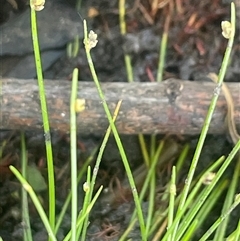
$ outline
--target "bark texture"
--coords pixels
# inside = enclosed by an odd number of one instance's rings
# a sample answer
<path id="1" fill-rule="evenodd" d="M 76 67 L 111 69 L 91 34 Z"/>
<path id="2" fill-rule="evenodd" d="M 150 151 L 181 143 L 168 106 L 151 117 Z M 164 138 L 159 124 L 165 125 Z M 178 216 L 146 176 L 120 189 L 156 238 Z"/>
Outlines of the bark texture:
<path id="1" fill-rule="evenodd" d="M 200 133 L 210 102 L 212 96 L 218 89 L 214 83 L 210 82 L 193 82 L 176 79 L 170 79 L 160 83 L 102 83 L 101 86 L 105 95 L 105 99 L 109 106 L 112 113 L 118 101 L 123 100 L 116 123 L 119 133 L 126 134 L 135 134 L 140 133 L 151 134 L 155 133 L 174 134 L 184 134 L 191 135 Z M 10 79 L 2 79 L 0 85 L 2 89 L 1 94 L 0 129 L 42 129 L 42 121 L 37 82 L 36 80 Z M 108 126 L 108 122 L 96 89 L 93 82 L 79 82 L 78 98 L 83 98 L 86 102 L 86 107 L 84 111 L 77 114 L 78 133 L 87 134 L 93 133 L 98 134 L 104 134 Z M 53 80 L 45 80 L 45 85 L 50 123 L 51 129 L 65 132 L 69 132 L 69 108 L 70 102 L 71 82 L 64 80 L 59 81 Z M 211 124 L 209 133 L 216 134 L 220 134 L 224 133 L 225 129 L 224 121 L 227 109 L 225 98 L 221 92 Z M 229 83 L 228 85 L 233 97 L 235 105 L 235 122 L 240 125 L 240 83 Z"/>

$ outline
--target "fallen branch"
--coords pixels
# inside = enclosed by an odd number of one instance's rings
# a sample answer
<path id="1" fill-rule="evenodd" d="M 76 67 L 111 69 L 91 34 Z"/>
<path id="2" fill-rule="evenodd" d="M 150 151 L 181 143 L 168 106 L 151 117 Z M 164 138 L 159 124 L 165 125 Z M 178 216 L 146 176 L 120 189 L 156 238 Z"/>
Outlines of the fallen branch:
<path id="1" fill-rule="evenodd" d="M 116 122 L 119 133 L 125 134 L 150 133 L 184 134 L 191 135 L 200 133 L 209 105 L 212 96 L 216 85 L 211 82 L 193 82 L 174 79 L 170 79 L 161 83 L 103 83 L 102 87 L 106 97 L 106 100 L 112 112 L 119 99 L 123 100 L 119 115 Z M 0 128 L 5 129 L 42 129 L 42 119 L 40 110 L 37 81 L 33 80 L 11 79 L 1 79 L 2 90 L 0 120 Z M 101 134 L 105 132 L 108 126 L 107 120 L 95 87 L 93 82 L 79 82 L 78 98 L 84 98 L 86 101 L 86 107 L 84 111 L 78 114 L 77 118 L 78 126 L 78 132 L 84 134 L 91 134 L 89 133 Z M 63 132 L 69 132 L 69 102 L 70 98 L 71 82 L 64 80 L 60 81 L 52 80 L 46 80 L 45 84 L 50 122 L 52 130 L 59 130 Z M 224 121 L 226 113 L 226 102 L 222 93 L 221 95 L 210 127 L 209 133 L 216 134 L 222 134 L 225 130 Z M 229 83 L 228 85 L 233 97 L 235 104 L 235 122 L 240 125 L 240 106 L 239 83 Z"/>

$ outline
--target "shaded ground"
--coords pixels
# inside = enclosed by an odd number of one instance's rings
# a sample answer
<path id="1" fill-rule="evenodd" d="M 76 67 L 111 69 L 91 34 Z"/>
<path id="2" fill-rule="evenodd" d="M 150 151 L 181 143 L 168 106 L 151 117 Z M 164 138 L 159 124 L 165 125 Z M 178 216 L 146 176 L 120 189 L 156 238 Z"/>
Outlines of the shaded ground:
<path id="1" fill-rule="evenodd" d="M 88 20 L 89 29 L 93 29 L 98 35 L 99 42 L 96 48 L 92 50 L 92 55 L 100 81 L 127 81 L 127 77 L 124 62 L 124 52 L 131 54 L 135 81 L 155 81 L 157 73 L 159 54 L 159 46 L 166 21 L 170 15 L 169 37 L 164 75 L 164 79 L 171 77 L 192 80 L 204 80 L 209 72 L 218 72 L 227 42 L 222 36 L 220 26 L 221 21 L 229 18 L 229 3 L 225 1 L 186 1 L 178 4 L 174 3 L 173 9 L 174 13 L 170 16 L 171 9 L 169 1 L 158 1 L 158 7 L 151 6 L 151 1 L 136 0 L 126 6 L 127 36 L 121 37 L 119 26 L 118 1 L 86 1 L 80 10 L 80 15 Z M 44 76 L 50 79 L 70 79 L 73 68 L 77 67 L 80 71 L 80 80 L 92 80 L 82 44 L 83 34 L 81 20 L 70 2 L 51 0 L 49 4 L 50 12 L 54 7 L 58 12 L 58 22 L 53 20 L 45 26 L 43 32 L 48 32 L 52 42 L 48 41 L 42 46 L 44 54 L 45 71 Z M 124 171 L 113 139 L 109 144 L 100 171 L 97 186 L 103 183 L 106 188 L 113 182 L 116 191 L 102 197 L 102 201 L 98 203 L 91 217 L 88 240 L 117 240 L 119 235 L 127 226 L 133 207 L 131 197 L 127 191 L 123 191 L 122 187 L 124 183 Z M 21 29 L 20 34 L 26 37 L 26 41 L 22 40 L 23 47 L 18 45 L 19 37 L 17 32 L 12 30 L 15 23 L 23 21 L 26 7 L 24 1 L 16 1 L 17 9 L 12 1 L 2 1 L 0 24 L 0 31 L 9 35 L 12 42 L 9 49 L 3 47 L 0 55 L 1 73 L 2 77 L 32 78 L 36 76 L 33 62 L 29 37 L 26 32 L 27 27 Z M 1 175 L 0 192 L 0 235 L 6 240 L 21 240 L 22 228 L 20 217 L 20 210 L 19 197 L 13 198 L 13 193 L 21 187 L 12 176 L 7 168 L 10 163 L 19 167 L 20 145 L 18 133 L 2 131 L 0 138 L 8 141 L 0 164 Z M 63 134 L 55 133 L 53 139 L 57 181 L 57 209 L 60 210 L 69 186 L 69 137 Z M 230 147 L 225 137 L 209 137 L 200 160 L 199 171 L 221 155 L 229 153 Z M 42 173 L 46 175 L 45 151 L 42 133 L 27 133 L 27 144 L 30 162 L 35 163 Z M 238 27 L 231 61 L 225 81 L 235 82 L 240 79 L 240 40 Z M 79 163 L 80 168 L 95 146 L 99 146 L 102 137 L 79 137 L 78 149 Z M 131 165 L 135 169 L 143 163 L 137 137 L 123 137 Z M 70 59 L 66 54 L 66 44 L 78 33 L 80 40 L 80 51 L 76 57 Z M 46 240 L 46 235 L 35 211 L 31 205 L 31 213 L 35 218 L 33 223 L 34 241 Z M 174 137 L 180 147 L 185 142 L 191 142 L 190 161 L 196 142 L 196 138 Z M 63 227 L 59 233 L 59 241 L 69 228 L 70 215 L 66 215 Z M 61 23 L 62 13 L 72 17 L 69 25 Z M 164 169 L 159 172 L 168 179 L 169 175 L 167 162 Z M 140 240 L 138 228 L 132 235 L 133 240 Z M 238 212 L 233 214 L 232 221 L 237 220 Z M 212 215 L 212 219 L 219 215 L 218 210 Z M 41 192 L 42 197 L 46 197 L 46 192 Z M 81 184 L 78 192 L 83 193 Z M 122 191 L 124 192 L 119 196 L 115 194 Z M 117 180 L 122 180 L 119 187 Z M 57 30 L 54 24 L 60 25 Z M 209 217 L 209 223 L 213 222 Z M 159 136 L 159 140 L 163 137 Z"/>
<path id="2" fill-rule="evenodd" d="M 68 79 L 74 67 L 79 67 L 81 80 L 91 80 L 90 74 L 82 44 L 83 32 L 81 18 L 87 18 L 89 29 L 93 29 L 98 35 L 99 43 L 92 53 L 97 72 L 101 81 L 127 81 L 123 55 L 125 51 L 131 55 L 135 81 L 154 81 L 157 75 L 159 52 L 159 46 L 167 19 L 170 15 L 169 37 L 164 75 L 164 79 L 174 76 L 181 79 L 196 80 L 203 80 L 208 72 L 218 72 L 227 42 L 221 35 L 221 21 L 229 18 L 230 7 L 227 1 L 223 2 L 216 0 L 210 3 L 206 1 L 186 1 L 172 7 L 166 3 L 165 5 L 159 1 L 159 8 L 155 9 L 148 1 L 137 0 L 126 6 L 127 35 L 123 38 L 120 33 L 119 24 L 118 1 L 101 1 L 100 5 L 98 1 L 89 1 L 83 5 L 79 12 L 81 16 L 80 18 L 68 2 L 51 0 L 46 6 L 45 10 L 39 14 L 40 27 L 46 22 L 42 16 L 51 13 L 53 6 L 57 9 L 54 14 L 55 18 L 51 19 L 52 24 L 46 24 L 39 30 L 48 37 L 40 39 L 44 61 L 45 77 L 52 79 Z M 35 77 L 34 66 L 30 67 L 29 54 L 32 50 L 31 43 L 31 37 L 25 33 L 29 24 L 28 17 L 21 17 L 25 12 L 20 15 L 15 15 L 2 26 L 2 32 L 8 36 L 8 44 L 3 44 L 1 57 L 2 67 L 2 76 L 8 76 L 22 78 L 30 78 Z M 233 59 L 229 68 L 226 80 L 235 82 L 239 77 L 239 38 L 238 30 L 233 53 Z M 80 51 L 76 58 L 67 58 L 65 51 L 65 46 L 74 35 L 78 34 L 80 39 Z M 21 34 L 21 46 L 19 46 L 20 35 L 13 27 L 17 23 L 22 27 Z M 70 25 L 61 22 L 63 18 L 71 17 Z M 28 22 L 21 25 L 21 21 Z"/>

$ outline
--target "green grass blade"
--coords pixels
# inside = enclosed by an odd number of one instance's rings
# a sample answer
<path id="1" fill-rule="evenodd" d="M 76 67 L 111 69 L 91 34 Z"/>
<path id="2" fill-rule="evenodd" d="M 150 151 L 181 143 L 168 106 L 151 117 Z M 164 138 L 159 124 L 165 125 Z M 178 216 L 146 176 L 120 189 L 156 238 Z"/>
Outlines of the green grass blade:
<path id="1" fill-rule="evenodd" d="M 225 213 L 226 211 L 230 206 L 233 201 L 236 190 L 239 183 L 240 167 L 240 159 L 239 157 L 235 167 L 233 177 L 231 178 L 231 182 L 228 189 L 227 195 L 226 195 L 222 211 L 222 213 Z M 229 216 L 225 218 L 225 219 L 221 224 L 216 231 L 213 241 L 223 240 L 225 236 L 226 231 L 229 219 Z"/>
<path id="2" fill-rule="evenodd" d="M 77 134 L 76 113 L 76 108 L 75 110 L 77 95 L 78 75 L 78 69 L 75 68 L 73 72 L 72 81 L 72 86 L 70 104 L 70 136 L 71 142 L 70 140 L 71 158 L 71 190 L 72 194 L 71 211 L 71 231 L 72 229 L 71 239 L 72 241 L 76 241 L 76 233 L 77 213 L 77 198 L 78 194 L 77 189 Z"/>
<path id="3" fill-rule="evenodd" d="M 219 180 L 230 164 L 233 158 L 239 150 L 240 148 L 240 140 L 235 147 L 233 149 L 217 173 L 211 184 L 205 188 L 201 195 L 199 195 L 198 201 L 195 206 L 193 206 L 189 213 L 188 218 L 189 220 L 186 220 L 187 217 L 185 217 L 185 221 L 186 223 L 190 223 L 190 220 L 192 220 L 192 219 L 201 207 Z M 187 207 L 187 205 L 184 205 L 184 206 L 181 213 L 176 216 L 174 222 L 173 221 L 173 226 L 179 221 Z M 186 226 L 182 226 L 182 229 L 178 231 L 178 234 L 176 238 L 175 236 L 175 241 L 179 240 L 178 238 L 182 236 L 180 235 L 184 233 L 184 231 L 182 231 L 188 227 L 186 224 Z M 165 241 L 169 234 L 170 235 L 172 231 L 172 227 L 171 227 L 166 234 L 163 239 Z M 189 203 L 189 198 L 186 203 L 186 204 Z"/>
<path id="4" fill-rule="evenodd" d="M 37 23 L 36 14 L 35 10 L 31 9 L 31 23 L 32 35 L 34 54 L 35 61 L 37 74 L 40 101 L 43 124 L 44 133 L 46 149 L 47 160 L 48 172 L 48 179 L 49 201 L 49 221 L 51 225 L 52 229 L 54 229 L 55 225 L 55 182 L 54 175 L 53 158 L 51 140 L 50 127 L 48 117 L 47 105 L 44 87 L 44 83 L 42 71 L 41 59 L 38 40 Z"/>
<path id="5" fill-rule="evenodd" d="M 170 24 L 171 19 L 173 10 L 173 5 L 171 1 L 169 3 L 169 11 L 166 18 L 164 26 L 164 29 L 161 41 L 159 53 L 158 69 L 157 74 L 157 82 L 161 82 L 163 80 L 163 76 L 164 70 L 167 47 L 168 40 L 168 36 Z"/>
<path id="6" fill-rule="evenodd" d="M 91 35 L 88 36 L 86 21 L 84 21 L 84 37 L 85 37 L 84 41 L 87 58 L 90 69 L 94 82 L 96 86 L 106 114 L 110 125 L 114 136 L 121 156 L 126 172 L 130 185 L 134 199 L 135 205 L 137 209 L 138 217 L 141 231 L 142 239 L 146 240 L 145 224 L 142 211 L 141 205 L 139 199 L 138 194 L 133 177 L 127 158 L 127 157 L 125 152 L 121 141 L 116 127 L 111 116 L 111 114 L 107 104 L 99 82 L 98 79 L 91 56 L 90 51 L 92 47 L 96 45 L 96 37 L 90 30 Z"/>
<path id="7" fill-rule="evenodd" d="M 96 163 L 94 167 L 91 183 L 89 197 L 89 202 L 92 198 L 93 192 L 97 176 L 99 168 L 102 158 L 105 148 L 111 132 L 111 130 L 110 125 L 107 130 L 101 145 L 100 148 L 97 158 Z M 84 240 L 86 236 L 86 234 L 88 223 L 88 215 L 87 215 L 84 222 L 83 232 L 82 236 L 82 240 Z M 122 101 L 119 101 L 115 109 L 113 116 L 113 121 L 115 122 L 116 119 L 119 112 L 119 111 Z M 87 206 L 90 203 L 86 203 Z"/>
<path id="8" fill-rule="evenodd" d="M 77 222 L 77 229 L 79 226 L 90 212 L 99 196 L 103 188 L 101 185 L 100 187 L 92 200 L 86 210 L 86 211 Z M 69 241 L 71 236 L 71 231 L 70 231 L 63 240 L 64 241 Z"/>
<path id="9" fill-rule="evenodd" d="M 22 187 L 22 217 L 23 227 L 24 237 L 24 241 L 32 241 L 32 235 L 30 222 L 28 204 L 28 198 L 26 190 Z M 24 179 L 26 179 L 27 173 L 27 154 L 25 140 L 24 132 L 22 130 L 21 135 L 21 158 L 22 168 L 21 166 L 22 171 L 22 175 Z"/>
<path id="10" fill-rule="evenodd" d="M 150 158 L 147 150 L 146 143 L 144 139 L 144 138 L 143 134 L 139 134 L 138 136 L 141 149 L 144 160 L 145 165 L 148 166 L 150 165 Z"/>
<path id="11" fill-rule="evenodd" d="M 216 186 L 213 191 L 209 197 L 204 203 L 202 207 L 198 213 L 196 217 L 195 217 L 190 225 L 186 224 L 188 227 L 185 234 L 184 235 L 181 239 L 182 240 L 191 240 L 189 239 L 193 238 L 194 232 L 195 232 L 200 228 L 203 223 L 207 218 L 210 213 L 211 210 L 218 200 L 218 199 L 223 192 L 227 187 L 229 182 L 226 180 L 224 180 Z M 191 205 L 195 205 L 195 203 L 194 203 Z M 222 240 L 224 239 L 220 239 L 218 240 Z"/>
<path id="12" fill-rule="evenodd" d="M 149 232 L 152 222 L 153 215 L 154 211 L 155 201 L 156 182 L 156 178 L 155 171 L 154 171 L 151 176 L 150 179 L 150 183 L 148 201 L 148 211 L 146 221 L 146 235 L 149 236 Z"/>
<path id="13" fill-rule="evenodd" d="M 125 14 L 125 0 L 119 0 L 119 14 L 120 30 L 123 37 L 126 33 L 126 29 Z M 126 54 L 124 54 L 125 65 L 127 73 L 128 82 L 133 82 L 134 80 L 133 76 L 133 72 L 131 63 L 131 59 L 130 55 Z"/>
<path id="14" fill-rule="evenodd" d="M 199 139 L 195 153 L 186 179 L 184 188 L 180 202 L 177 212 L 177 216 L 182 215 L 182 211 L 189 191 L 198 162 L 203 146 L 206 137 L 210 124 L 213 114 L 214 110 L 216 106 L 219 95 L 219 93 L 221 89 L 221 85 L 223 81 L 227 68 L 228 63 L 230 58 L 231 51 L 232 49 L 235 32 L 235 7 L 233 2 L 231 5 L 231 21 L 234 27 L 234 31 L 232 33 L 230 38 L 229 39 L 227 48 L 225 52 L 224 57 L 218 78 L 219 80 L 218 85 L 215 90 L 210 105 L 201 133 Z M 178 222 L 175 227 L 173 238 L 175 241 L 175 235 L 177 231 L 179 222 Z"/>
<path id="15" fill-rule="evenodd" d="M 235 198 L 235 199 L 234 203 L 230 206 L 226 212 L 221 215 L 216 221 L 209 229 L 201 238 L 199 241 L 206 241 L 209 237 L 219 225 L 228 215 L 229 217 L 229 215 L 240 203 L 240 194 L 237 194 Z"/>
<path id="16" fill-rule="evenodd" d="M 16 177 L 21 183 L 24 189 L 27 191 L 31 198 L 38 212 L 47 231 L 49 236 L 53 241 L 57 241 L 52 228 L 50 224 L 47 216 L 36 194 L 32 188 L 26 180 L 27 179 L 24 179 L 18 170 L 13 166 L 9 166 L 9 168 L 13 173 Z"/>
<path id="17" fill-rule="evenodd" d="M 71 200 L 72 192 L 69 192 L 68 196 L 67 197 L 59 215 L 58 218 L 55 228 L 55 234 L 56 234 L 60 226 L 66 212 L 68 207 Z M 80 170 L 78 174 L 77 182 L 79 185 L 79 183 L 83 177 L 83 175 L 86 171 L 87 167 L 92 161 L 94 157 L 97 150 L 97 148 L 95 148 L 92 152 L 91 154 L 84 163 L 84 164 Z"/>
<path id="18" fill-rule="evenodd" d="M 174 229 L 177 222 L 179 222 L 179 221 L 184 213 L 187 209 L 194 198 L 199 191 L 200 188 L 202 184 L 201 177 L 198 182 L 195 184 L 193 189 L 189 195 L 188 199 L 187 199 L 183 209 L 181 213 L 177 216 L 175 216 L 174 220 L 171 227 L 167 230 L 167 232 L 164 236 L 162 240 L 167 240 L 168 236 L 171 235 Z M 202 178 L 209 172 L 213 171 L 217 167 L 224 161 L 224 157 L 221 157 L 206 170 L 202 176 Z M 178 200 L 180 196 L 178 196 L 177 198 Z M 186 227 L 184 228 L 187 228 L 187 224 Z M 192 216 L 191 214 L 190 216 Z"/>
<path id="19" fill-rule="evenodd" d="M 238 225 L 235 231 L 230 234 L 226 240 L 227 241 L 239 241 L 240 239 L 240 219 L 239 217 Z"/>
<path id="20" fill-rule="evenodd" d="M 171 181 L 169 189 L 170 195 L 169 205 L 168 212 L 168 228 L 170 228 L 172 224 L 174 215 L 175 204 L 176 188 L 176 168 L 174 165 L 172 169 Z M 171 241 L 171 236 L 169 236 L 168 241 Z"/>
<path id="21" fill-rule="evenodd" d="M 81 240 L 84 241 L 86 240 L 86 234 L 88 223 L 88 214 L 85 215 L 86 211 L 87 212 L 88 205 L 90 204 L 92 196 L 93 191 L 91 188 L 91 169 L 89 165 L 87 175 L 87 180 L 84 184 L 85 188 L 84 187 L 85 194 L 84 203 L 83 201 L 83 206 L 82 210 L 79 215 L 78 220 L 81 220 L 81 217 L 84 215 L 86 216 L 85 217 L 83 220 L 82 218 L 82 222 L 79 223 L 78 230 L 78 239 L 77 239 L 78 241 L 82 231 L 82 235 Z M 83 228 L 83 233 L 82 230 L 82 226 Z"/>

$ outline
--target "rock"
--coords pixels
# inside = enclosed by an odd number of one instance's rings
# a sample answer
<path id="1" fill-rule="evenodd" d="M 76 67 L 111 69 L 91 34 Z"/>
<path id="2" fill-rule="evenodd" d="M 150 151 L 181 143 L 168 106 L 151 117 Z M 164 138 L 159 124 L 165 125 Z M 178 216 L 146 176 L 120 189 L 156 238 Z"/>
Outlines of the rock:
<path id="1" fill-rule="evenodd" d="M 38 33 L 41 52 L 48 49 L 54 49 L 63 47 L 66 43 L 70 41 L 78 34 L 80 38 L 83 37 L 83 26 L 81 18 L 78 15 L 75 9 L 68 5 L 55 0 L 47 0 L 45 6 L 45 8 L 41 11 L 37 13 Z M 21 55 L 28 54 L 33 52 L 31 32 L 30 19 L 30 8 L 16 18 L 11 19 L 1 26 L 0 27 L 0 50 L 1 48 L 0 55 Z"/>
<path id="2" fill-rule="evenodd" d="M 5 73 L 5 77 L 11 77 L 23 79 L 31 79 L 36 78 L 36 69 L 34 57 L 32 54 L 22 57 L 20 61 L 15 65 L 11 66 L 11 70 L 6 74 Z M 48 50 L 50 51 L 45 51 L 41 54 L 42 70 L 44 71 L 47 69 L 63 55 L 65 54 L 65 50 Z"/>

